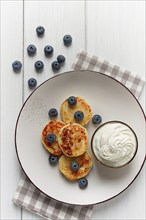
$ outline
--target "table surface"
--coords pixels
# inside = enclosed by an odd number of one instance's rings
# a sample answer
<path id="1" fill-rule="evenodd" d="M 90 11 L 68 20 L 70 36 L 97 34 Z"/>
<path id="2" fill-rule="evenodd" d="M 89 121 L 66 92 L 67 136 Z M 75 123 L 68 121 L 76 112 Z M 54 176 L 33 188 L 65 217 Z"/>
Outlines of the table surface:
<path id="1" fill-rule="evenodd" d="M 28 88 L 27 82 L 30 77 L 36 78 L 39 84 L 48 78 L 54 75 L 51 69 L 51 63 L 58 54 L 64 54 L 67 59 L 66 65 L 62 68 L 61 73 L 70 69 L 76 55 L 80 50 L 84 50 L 106 59 L 114 63 L 122 66 L 138 74 L 145 80 L 145 1 L 74 1 L 40 1 L 15 0 L 11 1 L 1 1 L 1 161 L 1 220 L 16 219 L 24 220 L 33 219 L 41 219 L 41 218 L 27 211 L 17 207 L 11 201 L 14 192 L 21 176 L 21 169 L 16 156 L 14 141 L 14 132 L 17 115 L 24 101 L 31 92 Z M 130 187 L 121 195 L 110 201 L 96 206 L 91 219 L 121 219 L 125 220 L 136 219 L 145 219 L 145 166 L 138 177 Z M 15 74 L 12 70 L 11 63 L 17 59 L 23 62 L 23 69 L 20 74 Z M 55 50 L 53 57 L 48 60 L 43 53 L 43 47 L 48 44 L 53 45 Z M 39 59 L 43 61 L 45 65 L 43 73 L 37 74 L 34 69 L 33 63 Z M 68 33 L 73 36 L 73 42 L 72 46 L 68 48 L 63 45 L 62 40 L 63 36 Z M 29 57 L 26 52 L 27 45 L 32 44 L 37 45 L 37 55 L 33 57 Z M 39 25 L 43 25 L 46 30 L 45 36 L 41 38 L 36 37 L 35 28 Z M 140 98 L 140 102 L 145 111 L 145 88 Z"/>

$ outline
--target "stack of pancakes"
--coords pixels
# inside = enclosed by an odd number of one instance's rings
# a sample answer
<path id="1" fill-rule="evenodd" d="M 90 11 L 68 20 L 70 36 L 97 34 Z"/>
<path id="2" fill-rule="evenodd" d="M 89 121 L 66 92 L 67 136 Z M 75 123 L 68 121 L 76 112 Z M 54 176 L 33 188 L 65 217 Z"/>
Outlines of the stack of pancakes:
<path id="1" fill-rule="evenodd" d="M 89 122 L 92 116 L 92 111 L 89 105 L 84 99 L 80 97 L 76 97 L 77 101 L 76 105 L 70 106 L 67 99 L 62 103 L 60 112 L 61 114 L 62 121 L 56 120 L 51 120 L 44 128 L 42 132 L 42 142 L 45 148 L 52 154 L 56 155 L 60 155 L 59 162 L 59 169 L 64 176 L 69 179 L 72 180 L 78 179 L 87 175 L 92 167 L 92 162 L 90 154 L 87 150 L 88 146 L 88 135 L 87 130 L 83 126 Z M 84 119 L 81 121 L 76 121 L 73 114 L 77 111 L 82 111 L 84 114 Z M 46 138 L 47 133 L 54 133 L 56 136 L 56 141 L 52 143 L 49 143 Z M 79 164 L 79 168 L 77 171 L 73 171 L 70 166 L 72 162 L 76 162 Z"/>

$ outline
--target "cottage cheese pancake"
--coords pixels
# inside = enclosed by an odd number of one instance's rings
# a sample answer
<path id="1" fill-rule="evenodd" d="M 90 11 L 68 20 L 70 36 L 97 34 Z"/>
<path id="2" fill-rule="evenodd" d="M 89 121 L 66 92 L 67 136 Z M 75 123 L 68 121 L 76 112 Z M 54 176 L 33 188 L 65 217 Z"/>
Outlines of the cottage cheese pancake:
<path id="1" fill-rule="evenodd" d="M 65 124 L 64 122 L 56 120 L 51 120 L 44 128 L 42 132 L 42 142 L 45 148 L 52 154 L 57 155 L 61 155 L 62 153 L 62 152 L 58 144 L 58 134 L 60 130 Z M 52 143 L 49 143 L 46 137 L 48 133 L 54 133 L 56 136 L 56 141 Z"/>
<path id="2" fill-rule="evenodd" d="M 85 153 L 78 157 L 73 158 L 65 156 L 66 155 L 62 155 L 59 160 L 59 169 L 62 174 L 67 178 L 71 180 L 80 179 L 82 177 L 86 176 L 89 172 L 92 166 L 92 162 L 90 154 L 87 152 L 85 152 Z M 73 161 L 78 163 L 79 165 L 79 169 L 77 171 L 73 171 L 71 168 L 71 164 Z"/>
<path id="3" fill-rule="evenodd" d="M 67 123 L 72 122 L 78 123 L 83 126 L 83 125 L 87 124 L 90 120 L 92 116 L 92 111 L 90 105 L 85 101 L 86 100 L 80 97 L 76 97 L 76 104 L 73 105 L 69 105 L 68 103 L 68 99 L 67 99 L 62 103 L 60 113 L 61 113 L 61 117 L 63 121 L 67 124 Z M 78 121 L 76 120 L 74 116 L 75 112 L 76 112 L 79 111 L 83 112 L 84 118 L 82 120 Z"/>
<path id="4" fill-rule="evenodd" d="M 111 122 L 103 124 L 101 127 L 99 127 L 94 135 L 92 146 L 93 151 L 97 159 L 102 163 L 108 166 L 113 167 L 120 167 L 130 162 L 135 155 L 137 150 L 137 139 L 135 134 L 133 130 L 128 126 L 124 123 L 118 122 Z"/>
<path id="5" fill-rule="evenodd" d="M 61 149 L 64 154 L 69 157 L 74 157 L 82 155 L 87 149 L 88 142 L 88 138 L 87 131 L 84 127 L 76 123 L 71 122 L 60 129 L 60 131 L 58 135 L 58 142 Z"/>

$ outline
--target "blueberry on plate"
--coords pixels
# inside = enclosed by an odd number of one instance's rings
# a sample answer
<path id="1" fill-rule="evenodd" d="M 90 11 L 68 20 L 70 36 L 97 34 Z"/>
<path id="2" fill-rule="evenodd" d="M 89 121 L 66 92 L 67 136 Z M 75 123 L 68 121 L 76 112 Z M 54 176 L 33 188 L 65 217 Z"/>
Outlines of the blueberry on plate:
<path id="1" fill-rule="evenodd" d="M 39 37 L 42 36 L 43 36 L 44 32 L 45 32 L 45 28 L 43 26 L 39 26 L 36 28 L 36 32 Z"/>
<path id="2" fill-rule="evenodd" d="M 57 109 L 53 108 L 51 108 L 48 113 L 50 117 L 54 117 L 58 115 L 58 113 Z"/>
<path id="3" fill-rule="evenodd" d="M 79 164 L 78 163 L 73 161 L 73 163 L 72 161 L 70 167 L 72 171 L 77 171 L 79 168 Z"/>
<path id="4" fill-rule="evenodd" d="M 19 72 L 21 70 L 22 66 L 21 62 L 17 60 L 12 63 L 12 67 L 14 72 Z"/>
<path id="5" fill-rule="evenodd" d="M 71 95 L 68 99 L 68 104 L 70 105 L 74 105 L 78 102 L 77 101 L 76 97 L 72 96 Z"/>
<path id="6" fill-rule="evenodd" d="M 69 46 L 72 42 L 72 38 L 71 35 L 67 35 L 69 34 L 66 35 L 63 37 L 63 41 L 65 46 Z"/>
<path id="7" fill-rule="evenodd" d="M 51 65 L 53 70 L 54 71 L 58 71 L 60 69 L 60 65 L 58 61 L 54 61 L 54 63 L 53 61 Z"/>
<path id="8" fill-rule="evenodd" d="M 92 119 L 93 124 L 98 124 L 102 122 L 102 117 L 101 116 L 96 114 L 96 115 L 93 116 Z"/>
<path id="9" fill-rule="evenodd" d="M 84 119 L 84 113 L 81 111 L 76 111 L 74 114 L 74 119 L 75 117 L 76 121 L 80 121 Z"/>
<path id="10" fill-rule="evenodd" d="M 37 72 L 38 72 L 42 71 L 44 67 L 44 63 L 41 61 L 36 61 L 35 64 L 35 68 Z"/>
<path id="11" fill-rule="evenodd" d="M 59 157 L 56 155 L 50 154 L 49 159 L 49 160 L 50 165 L 54 165 L 53 166 L 57 164 Z"/>
<path id="12" fill-rule="evenodd" d="M 46 45 L 44 49 L 44 52 L 46 56 L 52 55 L 54 51 L 53 47 L 49 45 Z"/>
<path id="13" fill-rule="evenodd" d="M 28 45 L 27 50 L 28 55 L 31 56 L 32 56 L 36 53 L 37 49 L 35 45 L 31 44 L 32 45 Z"/>
<path id="14" fill-rule="evenodd" d="M 28 85 L 30 89 L 35 88 L 37 84 L 37 80 L 33 78 L 30 78 L 28 81 Z"/>
<path id="15" fill-rule="evenodd" d="M 65 63 L 66 58 L 62 55 L 58 55 L 57 58 L 58 63 L 63 64 Z"/>
<path id="16" fill-rule="evenodd" d="M 88 180 L 86 178 L 83 178 L 79 179 L 78 183 L 80 188 L 83 189 L 85 189 L 86 188 L 88 184 Z"/>
<path id="17" fill-rule="evenodd" d="M 53 133 L 48 133 L 46 136 L 47 141 L 50 143 L 52 143 L 56 141 L 56 135 Z"/>

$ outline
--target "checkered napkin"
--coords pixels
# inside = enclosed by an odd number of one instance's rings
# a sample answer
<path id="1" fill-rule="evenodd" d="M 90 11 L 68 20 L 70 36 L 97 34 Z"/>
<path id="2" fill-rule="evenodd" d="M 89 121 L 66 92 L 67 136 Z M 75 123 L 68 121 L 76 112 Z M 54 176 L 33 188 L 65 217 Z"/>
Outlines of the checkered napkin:
<path id="1" fill-rule="evenodd" d="M 38 190 L 30 181 L 27 177 L 23 174 L 16 191 L 12 199 L 15 204 L 37 214 L 50 220 L 86 220 L 90 219 L 91 216 L 93 211 L 94 206 L 76 206 L 64 204 L 60 202 L 58 202 L 48 197 Z"/>
<path id="2" fill-rule="evenodd" d="M 15 193 L 12 199 L 15 204 L 41 216 L 51 220 L 86 220 L 90 219 L 94 209 L 94 205 L 88 206 L 76 206 L 64 204 L 60 202 L 54 200 L 48 197 L 38 190 L 30 181 L 27 177 L 23 174 Z M 78 53 L 75 61 L 71 67 L 75 70 L 92 70 L 106 74 L 116 79 L 122 83 L 138 98 L 139 98 L 141 92 L 144 85 L 144 81 L 138 76 L 132 73 L 132 75 L 129 71 L 125 70 L 118 66 L 112 64 L 105 60 L 95 56 L 92 56 L 83 51 Z"/>
<path id="3" fill-rule="evenodd" d="M 139 76 L 119 66 L 115 65 L 108 61 L 93 55 L 89 55 L 87 52 L 81 51 L 83 52 L 78 53 L 76 59 L 73 64 L 72 67 L 74 70 L 90 70 L 95 71 L 106 74 L 119 81 L 129 89 L 135 96 L 138 99 L 143 88 L 145 83 Z"/>

